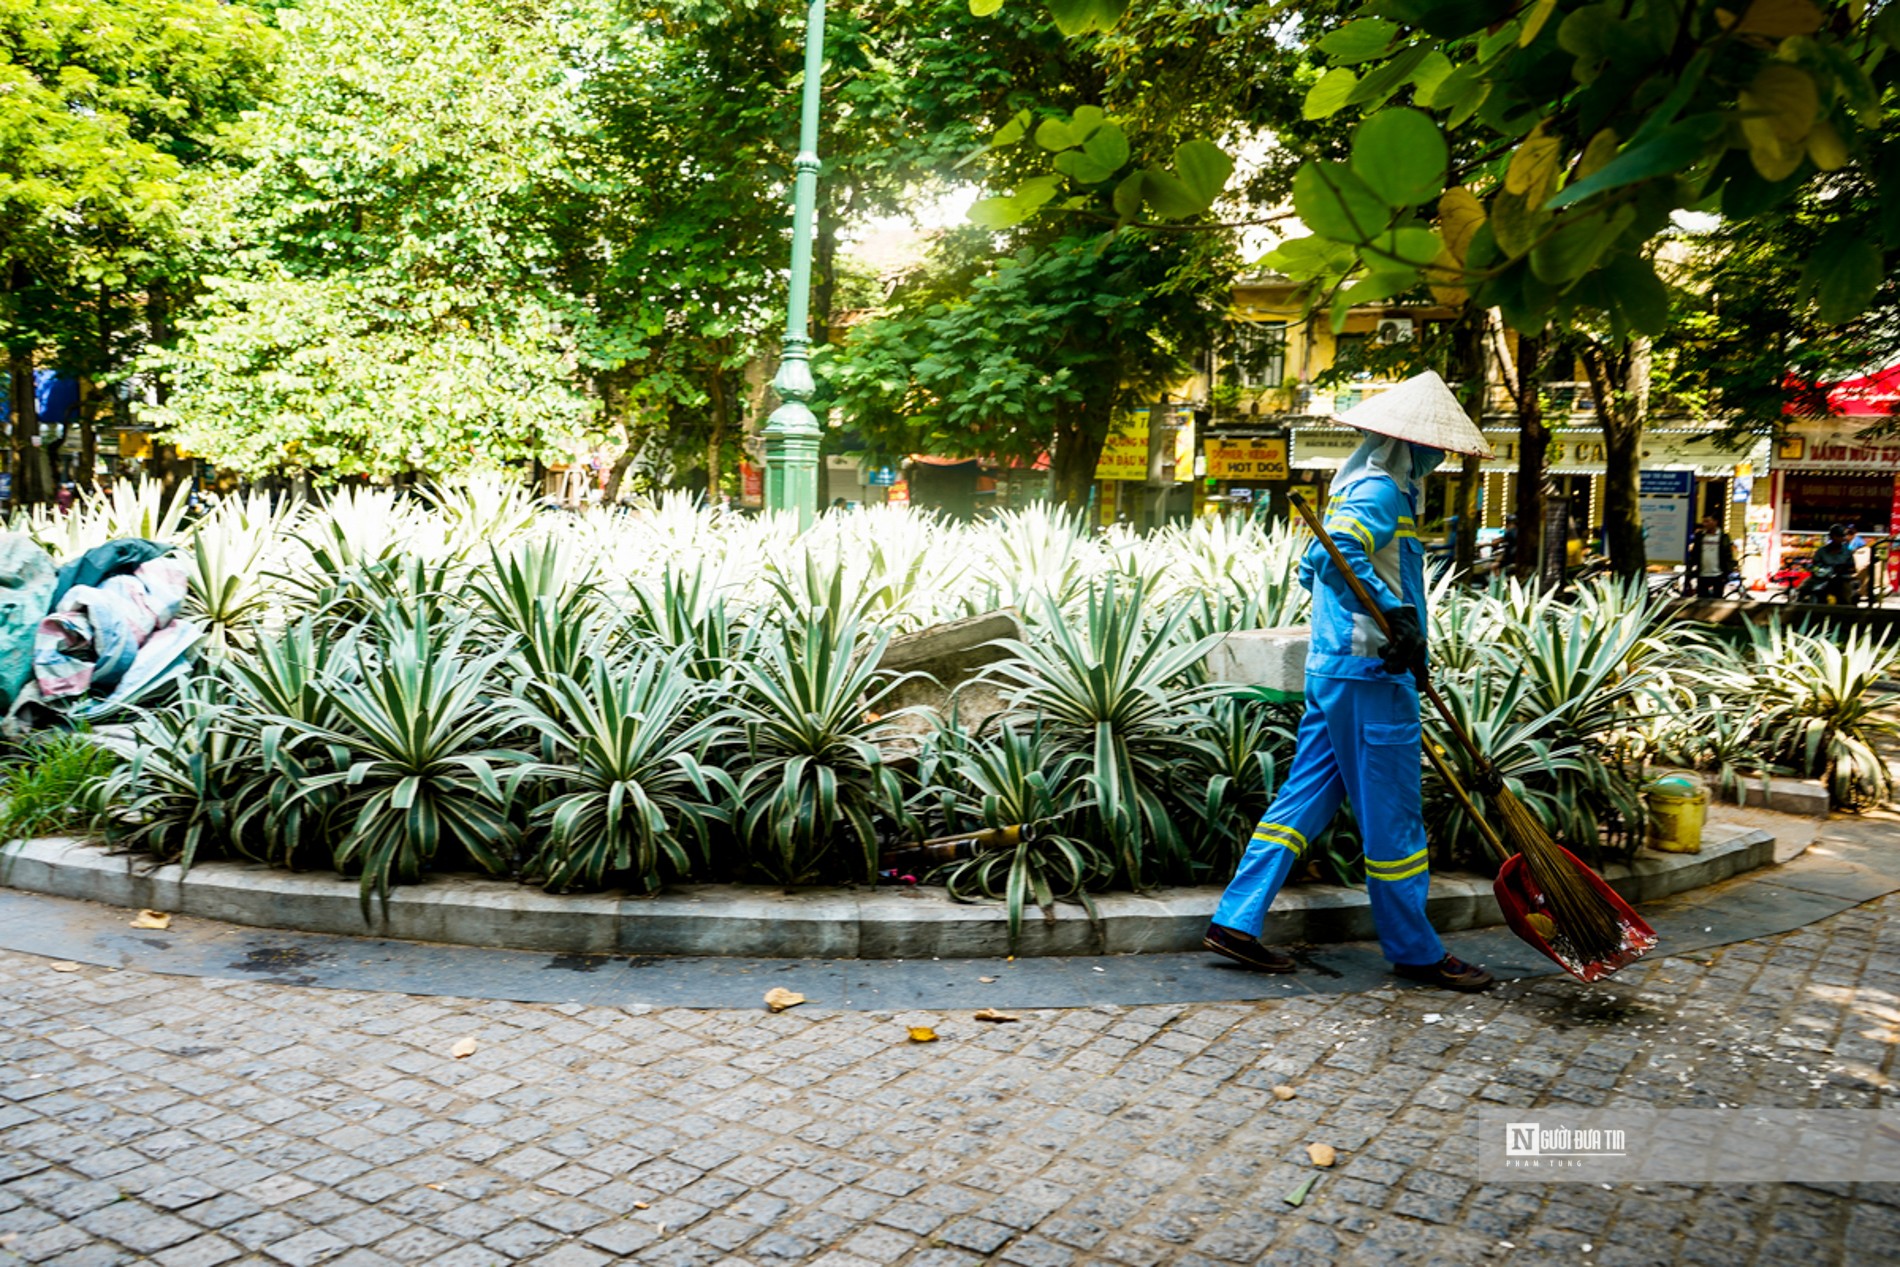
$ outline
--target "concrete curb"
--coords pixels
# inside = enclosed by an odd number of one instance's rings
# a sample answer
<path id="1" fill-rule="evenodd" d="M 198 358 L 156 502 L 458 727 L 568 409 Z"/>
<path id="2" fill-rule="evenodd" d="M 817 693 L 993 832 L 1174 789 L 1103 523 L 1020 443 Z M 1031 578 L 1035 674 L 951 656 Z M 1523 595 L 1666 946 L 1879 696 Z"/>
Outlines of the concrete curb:
<path id="1" fill-rule="evenodd" d="M 153 868 L 84 840 L 53 837 L 25 841 L 0 855 L 0 883 L 24 891 L 285 930 L 575 954 L 722 955 L 760 958 L 895 959 L 991 957 L 1008 954 L 1006 923 L 1000 906 L 956 905 L 936 889 L 815 890 L 791 894 L 767 887 L 683 886 L 649 899 L 610 894 L 554 895 L 496 880 L 442 876 L 394 890 L 386 907 L 374 903 L 366 922 L 355 882 L 324 874 L 295 874 L 243 862 L 203 862 L 183 876 L 176 865 Z M 1077 906 L 1061 905 L 1051 922 L 1033 913 L 1025 922 L 1019 956 L 1176 952 L 1197 949 L 1220 890 L 1206 886 L 1098 897 L 1099 925 Z M 1705 829 L 1702 852 L 1692 855 L 1640 852 L 1633 864 L 1607 867 L 1604 877 L 1629 901 L 1653 901 L 1773 863 L 1774 840 L 1766 831 L 1714 822 Z M 1375 931 L 1365 892 L 1328 886 L 1294 886 L 1276 899 L 1264 936 L 1271 945 L 1371 939 Z M 1503 923 L 1488 879 L 1444 872 L 1433 877 L 1428 911 L 1436 927 L 1448 933 Z"/>

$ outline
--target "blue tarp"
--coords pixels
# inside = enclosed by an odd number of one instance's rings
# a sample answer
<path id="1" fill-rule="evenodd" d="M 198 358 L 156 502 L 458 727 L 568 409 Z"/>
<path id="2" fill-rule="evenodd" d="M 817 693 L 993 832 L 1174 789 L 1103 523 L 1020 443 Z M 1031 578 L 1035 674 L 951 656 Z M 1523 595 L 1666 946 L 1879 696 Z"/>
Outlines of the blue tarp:
<path id="1" fill-rule="evenodd" d="M 35 391 L 37 412 L 42 425 L 64 426 L 73 420 L 78 401 L 78 384 L 76 379 L 66 377 L 48 369 L 35 370 Z M 12 421 L 10 392 L 0 393 L 0 424 L 10 425 Z"/>

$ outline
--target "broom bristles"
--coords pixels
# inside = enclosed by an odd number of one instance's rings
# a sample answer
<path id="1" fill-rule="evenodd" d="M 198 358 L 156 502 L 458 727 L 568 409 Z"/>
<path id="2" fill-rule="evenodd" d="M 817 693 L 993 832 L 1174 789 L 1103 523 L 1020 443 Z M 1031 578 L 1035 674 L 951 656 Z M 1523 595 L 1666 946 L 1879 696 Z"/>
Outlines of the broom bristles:
<path id="1" fill-rule="evenodd" d="M 1568 949 L 1584 962 L 1602 961 L 1616 956 L 1623 948 L 1625 932 L 1617 912 L 1566 857 L 1535 815 L 1506 787 L 1492 798 L 1507 842 L 1523 855 L 1532 879 L 1548 905 L 1548 914 Z"/>

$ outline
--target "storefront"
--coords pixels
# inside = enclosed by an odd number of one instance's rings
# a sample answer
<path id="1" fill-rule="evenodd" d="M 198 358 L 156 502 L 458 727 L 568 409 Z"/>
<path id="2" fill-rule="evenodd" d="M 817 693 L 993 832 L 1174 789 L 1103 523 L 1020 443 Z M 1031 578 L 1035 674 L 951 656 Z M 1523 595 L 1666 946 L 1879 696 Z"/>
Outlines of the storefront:
<path id="1" fill-rule="evenodd" d="M 1709 429 L 1659 426 L 1644 435 L 1642 469 L 1647 472 L 1684 472 L 1689 478 L 1686 506 L 1693 521 L 1714 513 L 1741 542 L 1745 505 L 1752 491 L 1752 473 L 1766 466 L 1766 441 L 1740 452 L 1723 446 Z M 1568 500 L 1581 530 L 1590 535 L 1601 522 L 1606 453 L 1600 429 L 1553 427 L 1545 464 L 1554 497 Z M 1481 531 L 1498 532 L 1515 504 L 1519 435 L 1516 428 L 1488 427 L 1483 430 L 1496 456 L 1481 464 L 1479 507 Z M 1324 484 L 1364 438 L 1358 431 L 1320 422 L 1294 426 L 1291 432 L 1291 466 L 1294 479 Z M 1451 457 L 1427 479 L 1420 519 L 1425 532 L 1441 535 L 1462 461 Z M 1651 550 L 1652 561 L 1660 564 L 1681 562 L 1672 527 L 1669 548 Z"/>
<path id="2" fill-rule="evenodd" d="M 1094 473 L 1092 522 L 1104 526 L 1120 523 L 1146 530 L 1194 514 L 1192 481 L 1195 464 L 1195 406 L 1184 401 L 1130 410 L 1106 439 Z"/>
<path id="3" fill-rule="evenodd" d="M 1859 534 L 1866 545 L 1857 561 L 1863 569 L 1886 559 L 1889 540 L 1900 517 L 1900 437 L 1868 439 L 1859 436 L 1853 419 L 1839 418 L 1812 425 L 1803 423 L 1785 435 L 1775 448 L 1769 502 L 1757 512 L 1751 532 L 1764 538 L 1771 571 L 1803 560 L 1826 541 L 1828 528 L 1841 523 Z M 1892 589 L 1894 576 L 1887 576 L 1885 585 Z"/>

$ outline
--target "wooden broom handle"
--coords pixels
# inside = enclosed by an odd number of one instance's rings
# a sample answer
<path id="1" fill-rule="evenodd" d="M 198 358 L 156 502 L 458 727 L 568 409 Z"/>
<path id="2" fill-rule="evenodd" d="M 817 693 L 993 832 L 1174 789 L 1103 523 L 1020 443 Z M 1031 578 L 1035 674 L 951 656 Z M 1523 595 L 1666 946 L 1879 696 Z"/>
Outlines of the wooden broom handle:
<path id="1" fill-rule="evenodd" d="M 1382 633 L 1389 639 L 1392 632 L 1383 612 L 1373 600 L 1363 581 L 1350 566 L 1310 505 L 1296 494 L 1289 497 L 1316 538 L 1324 547 L 1356 598 L 1371 616 Z M 1511 856 L 1497 832 L 1478 811 L 1468 792 L 1435 747 L 1422 739 L 1421 746 L 1439 775 L 1451 789 L 1486 841 L 1501 861 Z M 1431 682 L 1428 670 L 1424 675 L 1414 674 L 1419 686 L 1436 708 L 1442 719 L 1474 762 L 1483 770 L 1490 771 L 1491 765 L 1455 718 Z"/>

